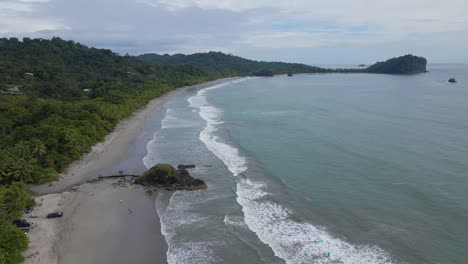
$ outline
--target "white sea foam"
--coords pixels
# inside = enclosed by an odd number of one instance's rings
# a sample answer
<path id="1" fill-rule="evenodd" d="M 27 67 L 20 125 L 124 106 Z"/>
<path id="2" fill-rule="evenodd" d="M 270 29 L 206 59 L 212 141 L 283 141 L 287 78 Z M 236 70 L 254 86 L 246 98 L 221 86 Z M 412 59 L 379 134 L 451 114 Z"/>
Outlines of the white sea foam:
<path id="1" fill-rule="evenodd" d="M 193 121 L 191 121 L 178 117 L 177 116 L 177 112 L 171 108 L 167 108 L 166 113 L 164 117 L 161 122 L 161 129 L 183 128 L 195 126 L 197 124 Z M 157 132 L 153 134 L 153 138 L 148 142 L 146 147 L 147 149 L 147 155 L 143 159 L 143 163 L 148 169 L 155 165 L 157 162 L 155 150 L 156 150 L 157 141 L 164 138 L 161 134 Z"/>
<path id="2" fill-rule="evenodd" d="M 246 163 L 246 159 L 240 155 L 238 150 L 230 145 L 220 141 L 218 137 L 214 135 L 214 132 L 218 130 L 218 126 L 224 123 L 221 121 L 223 112 L 219 109 L 209 104 L 206 99 L 205 95 L 207 91 L 219 88 L 229 83 L 225 83 L 200 90 L 196 95 L 188 99 L 191 107 L 197 108 L 201 117 L 206 121 L 207 125 L 200 134 L 200 139 L 207 147 L 211 152 L 221 159 L 231 172 L 236 176 L 243 172 L 245 172 L 247 168 Z M 228 82 L 233 84 L 234 82 Z M 234 81 L 239 82 L 240 80 Z"/>
<path id="3" fill-rule="evenodd" d="M 177 232 L 183 229 L 191 228 L 197 225 L 205 225 L 209 221 L 208 217 L 197 214 L 192 211 L 194 204 L 205 202 L 212 199 L 219 199 L 225 196 L 214 196 L 206 197 L 199 192 L 196 191 L 192 192 L 175 192 L 171 197 L 168 205 L 163 211 L 163 206 L 157 200 L 156 205 L 157 211 L 161 221 L 161 232 L 165 238 L 168 246 L 167 257 L 168 264 L 176 264 L 219 263 L 219 260 L 214 257 L 213 248 L 219 247 L 220 242 L 211 241 L 195 242 L 188 242 L 177 239 Z M 196 96 L 191 97 L 188 101 L 191 107 L 196 108 L 191 112 L 198 112 L 206 121 L 210 123 L 210 127 L 205 132 L 206 140 L 217 140 L 211 135 L 210 130 L 215 131 L 215 126 L 223 123 L 216 121 L 221 117 L 222 112 L 215 108 L 209 106 L 204 95 L 209 90 L 218 88 L 229 83 L 239 82 L 237 81 L 229 82 L 209 87 L 199 91 Z M 167 109 L 166 115 L 161 123 L 163 129 L 180 128 L 194 125 L 193 123 L 177 116 L 173 109 Z M 148 154 L 143 159 L 144 164 L 148 169 L 157 163 L 154 152 L 158 140 L 162 138 L 158 133 L 154 133 L 152 140 L 147 145 Z M 225 143 L 214 147 L 227 148 L 231 147 Z M 159 199 L 165 195 L 161 194 L 158 198 Z M 242 162 L 242 161 L 233 161 L 233 163 Z M 226 151 L 233 151 L 231 148 Z M 228 155 L 227 158 L 234 155 Z"/>
<path id="4" fill-rule="evenodd" d="M 254 183 L 247 179 L 239 179 L 237 186 L 237 202 L 241 205 L 247 227 L 255 233 L 260 240 L 271 248 L 276 255 L 284 260 L 289 264 L 315 263 L 319 264 L 326 263 L 361 264 L 376 264 L 391 263 L 389 255 L 378 247 L 370 246 L 356 246 L 332 236 L 325 231 L 317 228 L 309 223 L 299 222 L 293 218 L 294 212 L 277 203 L 267 199 L 269 194 L 264 183 Z M 246 159 L 240 155 L 238 149 L 221 141 L 213 134 L 222 123 L 222 111 L 207 102 L 205 95 L 208 90 L 222 87 L 216 86 L 208 89 L 203 89 L 188 100 L 191 106 L 198 109 L 200 115 L 207 123 L 205 128 L 200 134 L 200 139 L 212 153 L 222 160 L 235 177 L 247 170 Z M 225 217 L 224 224 L 236 225 L 235 221 Z M 324 252 L 331 252 L 330 256 L 324 256 Z M 316 244 L 316 240 L 323 241 Z"/>
<path id="5" fill-rule="evenodd" d="M 202 225 L 206 224 L 207 218 L 191 211 L 193 203 L 201 202 L 204 200 L 199 192 L 196 191 L 192 192 L 175 192 L 171 197 L 167 207 L 163 212 L 161 205 L 157 205 L 157 210 L 161 223 L 161 232 L 165 238 L 168 246 L 167 257 L 168 264 L 187 264 L 210 263 L 217 263 L 213 257 L 212 250 L 214 246 L 214 242 L 187 242 L 176 239 L 177 232 L 185 228 L 191 228 L 196 225 Z"/>
<path id="6" fill-rule="evenodd" d="M 219 245 L 219 243 L 209 242 L 184 242 L 173 248 L 167 255 L 167 261 L 171 264 L 175 263 L 180 264 L 208 264 L 212 263 L 214 264 L 219 262 L 214 256 L 212 248 Z"/>
<path id="7" fill-rule="evenodd" d="M 158 137 L 158 133 L 156 131 L 153 135 L 153 138 L 148 142 L 146 146 L 147 150 L 147 154 L 143 159 L 143 163 L 145 166 L 145 167 L 149 169 L 150 168 L 156 164 L 156 160 L 155 158 L 154 151 L 157 141 Z"/>
<path id="8" fill-rule="evenodd" d="M 239 216 L 233 216 L 225 215 L 224 220 L 223 219 L 224 224 L 228 226 L 232 226 L 244 228 L 248 229 L 248 227 L 245 222 L 244 218 Z"/>
<path id="9" fill-rule="evenodd" d="M 192 121 L 190 121 L 176 116 L 176 112 L 173 108 L 168 108 L 166 112 L 166 114 L 164 118 L 161 122 L 161 127 L 162 129 L 181 128 L 191 127 L 195 125 L 197 125 Z"/>
<path id="10" fill-rule="evenodd" d="M 365 264 L 375 264 L 392 263 L 389 258 L 389 255 L 377 247 L 365 246 L 357 246 L 332 236 L 325 231 L 317 228 L 310 223 L 298 222 L 292 218 L 293 212 L 279 204 L 262 198 L 268 195 L 263 184 L 253 183 L 242 179 L 237 185 L 237 201 L 242 206 L 247 226 L 254 231 L 260 240 L 271 247 L 275 255 L 292 264 L 313 263 L 319 264 L 324 263 Z M 328 258 L 324 256 L 324 252 L 332 252 Z M 314 241 L 318 239 L 324 242 L 318 243 Z"/>

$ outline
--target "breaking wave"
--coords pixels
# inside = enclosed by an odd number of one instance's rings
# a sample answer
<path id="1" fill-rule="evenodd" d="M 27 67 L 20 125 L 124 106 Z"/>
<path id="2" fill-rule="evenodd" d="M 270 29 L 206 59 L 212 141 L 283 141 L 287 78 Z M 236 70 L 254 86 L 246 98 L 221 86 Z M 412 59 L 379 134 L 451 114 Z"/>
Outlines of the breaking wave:
<path id="1" fill-rule="evenodd" d="M 246 177 L 238 177 L 236 193 L 237 197 L 237 202 L 241 205 L 245 223 L 249 229 L 255 233 L 260 240 L 271 248 L 275 254 L 289 264 L 315 263 L 319 264 L 326 263 L 361 264 L 384 264 L 392 263 L 388 254 L 377 246 L 353 245 L 343 240 L 334 237 L 324 230 L 320 229 L 309 223 L 301 222 L 294 218 L 294 212 L 278 203 L 268 200 L 269 195 L 265 183 L 259 182 L 252 182 Z M 226 83 L 201 90 L 194 96 L 188 99 L 190 106 L 198 110 L 199 114 L 206 122 L 206 126 L 200 133 L 199 138 L 214 155 L 221 159 L 234 177 L 244 173 L 248 170 L 246 157 L 241 156 L 238 149 L 222 141 L 214 134 L 223 123 L 223 111 L 208 103 L 205 95 L 210 90 L 221 87 L 230 83 Z M 225 223 L 231 223 L 230 219 L 225 219 Z"/>

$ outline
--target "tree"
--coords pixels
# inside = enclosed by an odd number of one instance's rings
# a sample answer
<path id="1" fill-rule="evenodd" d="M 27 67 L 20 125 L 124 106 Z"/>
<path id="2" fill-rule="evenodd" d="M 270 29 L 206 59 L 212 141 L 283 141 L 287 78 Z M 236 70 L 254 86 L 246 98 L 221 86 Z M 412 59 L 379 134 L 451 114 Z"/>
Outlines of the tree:
<path id="1" fill-rule="evenodd" d="M 13 225 L 5 222 L 0 221 L 0 263 L 13 264 L 21 263 L 25 260 L 22 255 L 22 251 L 26 250 L 28 245 L 28 239 L 24 233 L 20 229 Z"/>
<path id="2" fill-rule="evenodd" d="M 0 220 L 10 221 L 16 218 L 21 216 L 24 208 L 34 205 L 34 202 L 30 194 L 26 191 L 24 183 L 15 182 L 8 185 L 0 186 Z"/>

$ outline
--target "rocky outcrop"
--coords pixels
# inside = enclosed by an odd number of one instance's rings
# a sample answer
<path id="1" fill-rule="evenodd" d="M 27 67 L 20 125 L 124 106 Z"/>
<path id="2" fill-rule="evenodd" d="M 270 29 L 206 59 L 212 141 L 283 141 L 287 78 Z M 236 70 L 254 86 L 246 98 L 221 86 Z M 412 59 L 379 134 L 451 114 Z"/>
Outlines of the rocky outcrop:
<path id="1" fill-rule="evenodd" d="M 451 78 L 447 81 L 450 83 L 456 83 L 457 82 L 455 78 Z"/>
<path id="2" fill-rule="evenodd" d="M 177 190 L 196 190 L 208 188 L 203 180 L 193 178 L 187 170 L 185 165 L 178 166 L 178 170 L 168 164 L 157 164 L 135 180 L 135 184 L 140 184 L 146 186 L 152 186 L 163 189 L 172 191 Z"/>

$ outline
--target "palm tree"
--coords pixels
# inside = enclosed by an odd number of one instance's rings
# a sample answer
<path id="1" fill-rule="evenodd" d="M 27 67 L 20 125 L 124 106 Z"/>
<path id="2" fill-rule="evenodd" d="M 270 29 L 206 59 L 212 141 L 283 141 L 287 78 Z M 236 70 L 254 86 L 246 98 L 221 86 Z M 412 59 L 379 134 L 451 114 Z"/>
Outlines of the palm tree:
<path id="1" fill-rule="evenodd" d="M 47 155 L 47 149 L 43 143 L 41 142 L 35 142 L 35 143 L 32 147 L 32 155 L 38 159 L 42 158 L 46 153 Z"/>
<path id="2" fill-rule="evenodd" d="M 30 156 L 31 154 L 30 146 L 29 146 L 27 142 L 22 141 L 16 144 L 15 145 L 13 150 L 15 154 L 17 154 L 20 158 L 24 158 Z"/>
<path id="3" fill-rule="evenodd" d="M 30 182 L 32 178 L 34 171 L 33 163 L 36 161 L 32 159 L 28 160 L 27 160 L 23 158 L 19 158 L 15 163 L 13 167 L 12 174 L 13 179 L 23 182 Z"/>

